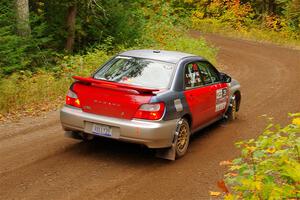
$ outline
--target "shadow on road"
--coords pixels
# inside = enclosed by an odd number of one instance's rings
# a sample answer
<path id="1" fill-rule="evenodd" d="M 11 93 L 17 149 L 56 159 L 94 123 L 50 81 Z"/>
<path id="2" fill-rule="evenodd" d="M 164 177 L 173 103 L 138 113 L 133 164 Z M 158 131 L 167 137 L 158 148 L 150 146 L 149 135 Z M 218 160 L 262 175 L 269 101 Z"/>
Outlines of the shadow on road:
<path id="1" fill-rule="evenodd" d="M 140 163 L 143 165 L 146 163 L 157 163 L 166 164 L 170 163 L 170 161 L 155 157 L 155 149 L 150 149 L 142 145 L 123 142 L 123 141 L 112 140 L 112 139 L 98 137 L 91 141 L 83 142 L 77 141 L 79 142 L 73 145 L 69 148 L 71 154 L 79 154 L 76 156 L 86 156 L 94 158 L 92 159 L 102 158 L 112 160 L 117 162 L 134 163 Z M 194 145 L 192 144 L 200 142 L 208 137 L 211 137 L 216 134 L 219 134 L 220 132 L 216 130 L 235 122 L 219 121 L 199 131 L 192 135 L 190 147 Z"/>

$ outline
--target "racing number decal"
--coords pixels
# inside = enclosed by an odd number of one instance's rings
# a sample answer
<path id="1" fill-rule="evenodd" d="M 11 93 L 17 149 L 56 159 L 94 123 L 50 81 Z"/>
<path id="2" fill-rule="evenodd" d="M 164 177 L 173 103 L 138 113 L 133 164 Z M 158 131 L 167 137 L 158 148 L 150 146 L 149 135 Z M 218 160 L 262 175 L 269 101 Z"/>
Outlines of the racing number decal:
<path id="1" fill-rule="evenodd" d="M 183 107 L 180 99 L 175 99 L 174 102 L 175 108 L 177 112 L 179 112 L 183 110 Z"/>
<path id="2" fill-rule="evenodd" d="M 227 89 L 225 88 L 220 89 L 216 90 L 216 105 L 215 112 L 221 111 L 222 110 L 226 108 L 227 94 Z"/>

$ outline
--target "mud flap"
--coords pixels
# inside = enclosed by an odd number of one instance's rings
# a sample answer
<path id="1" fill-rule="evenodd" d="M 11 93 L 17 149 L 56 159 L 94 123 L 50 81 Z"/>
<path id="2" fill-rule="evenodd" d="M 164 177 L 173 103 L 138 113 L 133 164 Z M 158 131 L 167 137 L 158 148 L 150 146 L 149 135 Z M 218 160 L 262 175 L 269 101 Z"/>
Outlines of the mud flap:
<path id="1" fill-rule="evenodd" d="M 157 149 L 156 152 L 156 157 L 160 158 L 174 161 L 175 159 L 176 161 L 176 143 L 179 132 L 178 132 L 179 127 L 178 125 L 182 124 L 182 119 L 181 119 L 176 123 L 178 124 L 175 132 L 172 144 L 173 145 L 169 148 L 161 149 Z"/>
<path id="2" fill-rule="evenodd" d="M 173 145 L 169 148 L 163 149 L 157 149 L 156 151 L 156 155 L 155 155 L 156 157 L 169 160 L 174 161 L 176 158 L 175 144 L 171 144 Z"/>

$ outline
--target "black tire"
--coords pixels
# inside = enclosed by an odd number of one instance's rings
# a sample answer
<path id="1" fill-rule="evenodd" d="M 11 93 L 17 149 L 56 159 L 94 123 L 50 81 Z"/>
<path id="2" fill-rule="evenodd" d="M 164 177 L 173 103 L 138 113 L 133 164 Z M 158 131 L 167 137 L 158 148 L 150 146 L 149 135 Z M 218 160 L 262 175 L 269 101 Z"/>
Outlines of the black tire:
<path id="1" fill-rule="evenodd" d="M 190 139 L 190 129 L 188 121 L 185 119 L 180 119 L 178 122 L 176 130 L 177 136 L 175 142 L 175 148 L 176 158 L 179 158 L 185 155 L 187 151 Z"/>
<path id="2" fill-rule="evenodd" d="M 231 105 L 228 109 L 226 115 L 229 121 L 232 121 L 236 119 L 237 117 L 237 106 L 238 104 L 236 96 L 235 95 L 232 101 L 231 100 Z"/>

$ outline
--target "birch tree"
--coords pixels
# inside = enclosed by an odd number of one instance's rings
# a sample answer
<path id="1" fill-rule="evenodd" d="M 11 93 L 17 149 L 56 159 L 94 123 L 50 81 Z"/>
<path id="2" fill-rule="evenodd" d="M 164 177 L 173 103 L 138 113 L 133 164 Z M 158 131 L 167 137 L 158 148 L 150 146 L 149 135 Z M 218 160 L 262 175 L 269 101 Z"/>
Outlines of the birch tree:
<path id="1" fill-rule="evenodd" d="M 30 35 L 31 31 L 29 19 L 29 4 L 28 0 L 17 0 L 15 1 L 16 13 L 17 30 L 17 34 L 20 36 L 26 37 Z"/>

